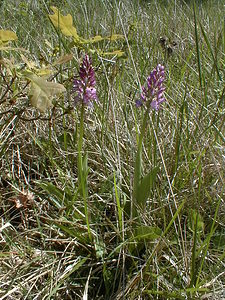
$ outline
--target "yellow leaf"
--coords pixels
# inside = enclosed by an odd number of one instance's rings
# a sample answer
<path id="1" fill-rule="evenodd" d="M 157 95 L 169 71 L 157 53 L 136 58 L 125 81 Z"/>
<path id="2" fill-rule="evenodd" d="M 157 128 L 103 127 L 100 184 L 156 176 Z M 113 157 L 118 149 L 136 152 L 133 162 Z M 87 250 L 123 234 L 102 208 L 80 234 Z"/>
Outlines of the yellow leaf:
<path id="1" fill-rule="evenodd" d="M 22 53 L 21 56 L 21 57 L 23 61 L 27 66 L 26 71 L 33 71 L 29 73 L 33 73 L 33 72 L 39 76 L 45 76 L 49 75 L 48 76 L 52 74 L 53 72 L 53 70 L 49 68 L 47 67 L 49 66 L 45 66 L 41 68 L 33 61 L 29 61 Z"/>
<path id="2" fill-rule="evenodd" d="M 75 44 L 89 44 L 99 42 L 103 40 L 115 41 L 116 40 L 120 39 L 124 39 L 124 36 L 119 34 L 114 34 L 110 36 L 106 37 L 103 37 L 99 35 L 92 37 L 89 39 L 85 39 L 79 36 L 76 29 L 73 25 L 73 21 L 72 17 L 69 13 L 65 16 L 61 15 L 61 14 L 57 8 L 53 6 L 51 6 L 51 8 L 54 12 L 54 14 L 49 15 L 49 17 L 56 28 L 60 28 L 60 29 L 65 36 L 72 36 L 74 39 Z"/>
<path id="3" fill-rule="evenodd" d="M 1 28 L 0 33 L 0 44 L 8 42 L 8 41 L 17 40 L 17 36 L 13 31 L 9 30 L 2 30 Z"/>
<path id="4" fill-rule="evenodd" d="M 87 42 L 92 43 L 98 42 L 103 40 L 104 38 L 102 36 L 98 35 L 96 36 L 95 36 L 91 38 L 88 40 L 87 41 Z"/>
<path id="5" fill-rule="evenodd" d="M 107 37 L 108 40 L 113 41 L 120 39 L 124 39 L 124 36 L 120 34 L 114 34 L 112 35 Z"/>
<path id="6" fill-rule="evenodd" d="M 67 62 L 71 61 L 73 58 L 73 54 L 69 54 L 61 56 L 58 60 L 56 60 L 53 64 L 53 66 L 58 65 L 60 65 Z"/>
<path id="7" fill-rule="evenodd" d="M 45 76 L 49 77 L 53 72 L 53 70 L 47 68 L 47 67 L 43 67 L 45 68 L 35 69 L 36 72 L 35 73 L 39 76 L 43 76 L 41 77 Z"/>
<path id="8" fill-rule="evenodd" d="M 22 54 L 20 54 L 22 61 L 26 64 L 29 69 L 32 69 L 36 67 L 36 63 L 34 61 L 30 61 Z"/>
<path id="9" fill-rule="evenodd" d="M 103 37 L 99 35 L 92 37 L 89 39 L 84 39 L 80 37 L 79 40 L 80 43 L 85 44 L 100 42 L 100 41 L 105 40 L 114 41 L 119 39 L 123 39 L 124 37 L 124 36 L 119 34 L 115 34 L 107 37 Z"/>
<path id="10" fill-rule="evenodd" d="M 30 92 L 31 98 L 31 102 L 32 106 L 36 107 L 39 111 L 43 112 L 47 111 L 45 110 L 52 107 L 52 97 L 56 95 L 66 91 L 65 87 L 62 84 L 51 82 L 46 81 L 43 77 L 40 77 L 34 74 L 27 74 L 26 76 L 31 82 L 31 88 Z"/>
<path id="11" fill-rule="evenodd" d="M 110 55 L 116 56 L 115 55 L 118 57 L 120 57 L 124 55 L 124 52 L 121 50 L 114 50 L 116 51 L 108 52 L 103 52 L 101 55 L 105 56 Z"/>
<path id="12" fill-rule="evenodd" d="M 120 39 L 124 39 L 124 36 L 119 34 L 114 34 L 110 36 L 106 37 L 103 37 L 99 35 L 92 37 L 89 39 L 85 39 L 79 36 L 76 29 L 73 25 L 73 21 L 72 17 L 69 13 L 65 16 L 62 15 L 56 7 L 52 6 L 51 7 L 52 11 L 53 10 L 54 14 L 49 15 L 49 17 L 55 27 L 60 29 L 65 36 L 72 36 L 74 40 L 74 45 L 90 44 L 102 41 L 102 40 L 106 40 L 113 41 Z M 118 56 L 122 56 L 123 54 L 119 53 L 119 52 L 115 54 Z"/>
<path id="13" fill-rule="evenodd" d="M 67 36 L 73 36 L 74 38 L 79 40 L 79 36 L 78 36 L 76 28 L 73 25 L 73 20 L 71 15 L 69 14 L 65 16 L 61 15 L 61 14 L 56 7 L 51 6 L 51 8 L 54 12 L 54 14 L 53 15 L 49 15 L 49 17 L 56 28 L 60 28 L 63 34 Z"/>

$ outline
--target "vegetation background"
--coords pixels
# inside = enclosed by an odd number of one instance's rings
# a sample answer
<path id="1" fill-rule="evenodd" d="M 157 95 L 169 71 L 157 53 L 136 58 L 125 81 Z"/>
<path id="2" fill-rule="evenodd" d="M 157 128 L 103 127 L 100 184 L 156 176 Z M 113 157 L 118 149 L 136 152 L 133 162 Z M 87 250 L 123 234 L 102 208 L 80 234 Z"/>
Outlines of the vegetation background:
<path id="1" fill-rule="evenodd" d="M 67 0 L 61 1 L 39 0 L 18 1 L 14 0 L 2 0 L 0 4 L 0 28 L 14 30 L 19 40 L 9 44 L 21 50 L 0 51 L 0 204 L 0 299 L 203 299 L 225 299 L 225 219 L 224 188 L 225 140 L 224 123 L 225 33 L 224 2 L 219 0 L 197 1 L 168 0 L 160 1 Z M 147 197 L 141 205 L 136 204 L 137 215 L 132 215 L 133 187 L 135 160 L 140 130 L 144 115 L 143 110 L 135 107 L 135 102 L 140 96 L 140 89 L 150 72 L 159 63 L 165 65 L 166 79 L 166 101 L 158 112 L 150 112 L 143 143 L 142 164 L 143 174 L 151 174 L 147 187 Z M 74 106 L 73 79 L 78 73 L 78 69 L 84 53 L 90 54 L 96 74 L 98 101 L 92 110 L 85 109 L 82 155 L 86 153 L 86 176 L 88 195 L 86 200 L 80 195 L 77 163 L 80 126 L 80 107 Z M 29 96 L 30 82 L 18 74 L 27 67 L 37 73 L 47 67 L 55 70 L 48 79 L 63 84 L 67 92 L 53 100 L 54 107 L 42 113 L 31 106 Z M 97 43 L 76 44 L 51 23 L 48 15 L 53 13 L 51 6 L 57 7 L 62 15 L 71 14 L 79 36 L 88 39 L 96 35 L 109 36 L 120 33 L 124 38 L 112 41 L 106 39 Z M 55 64 L 58 58 L 73 53 L 73 58 L 62 64 Z M 121 49 L 123 55 L 103 54 Z M 11 65 L 10 73 L 2 60 L 6 58 Z M 158 173 L 154 176 L 150 173 L 155 167 Z M 87 224 L 87 211 L 90 224 Z"/>

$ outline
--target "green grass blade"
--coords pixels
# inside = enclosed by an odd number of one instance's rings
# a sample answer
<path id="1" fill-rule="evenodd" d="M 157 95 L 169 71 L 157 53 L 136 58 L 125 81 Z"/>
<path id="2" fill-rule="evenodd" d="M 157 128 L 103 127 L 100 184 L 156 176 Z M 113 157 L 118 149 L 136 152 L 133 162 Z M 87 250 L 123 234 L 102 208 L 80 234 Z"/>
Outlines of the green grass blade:
<path id="1" fill-rule="evenodd" d="M 123 223 L 122 216 L 123 215 L 121 206 L 120 201 L 120 196 L 118 191 L 116 179 L 116 175 L 114 171 L 114 185 L 115 195 L 117 207 L 118 216 L 119 226 L 119 230 L 122 231 L 123 226 L 122 221 Z"/>
<path id="2" fill-rule="evenodd" d="M 87 260 L 89 258 L 78 258 L 75 263 L 68 269 L 68 271 L 61 275 L 61 276 L 58 283 L 57 284 L 49 294 L 47 300 L 51 300 L 52 299 L 51 297 L 55 295 L 60 287 L 68 277 L 76 271 L 80 269 Z"/>
<path id="3" fill-rule="evenodd" d="M 208 235 L 207 239 L 207 243 L 204 251 L 203 254 L 200 266 L 198 273 L 198 275 L 196 281 L 196 286 L 198 287 L 200 279 L 201 274 L 204 264 L 208 249 L 209 249 L 210 242 L 213 235 L 215 229 L 215 225 L 219 209 L 222 199 L 219 199 L 218 203 L 217 204 L 213 220 L 209 235 Z"/>
<path id="4" fill-rule="evenodd" d="M 194 0 L 193 5 L 194 18 L 195 32 L 195 41 L 196 45 L 197 59 L 198 68 L 199 78 L 200 87 L 202 88 L 203 86 L 202 69 L 201 68 L 201 60 L 199 44 L 199 38 L 197 24 L 196 7 L 195 1 Z"/>
<path id="5" fill-rule="evenodd" d="M 200 21 L 199 20 L 200 27 L 205 41 L 207 45 L 209 51 L 212 57 L 214 63 L 213 68 L 215 67 L 216 69 L 217 74 L 220 81 L 222 80 L 222 78 L 220 74 L 218 63 L 218 62 L 215 57 L 211 46 L 209 40 L 205 31 Z"/>

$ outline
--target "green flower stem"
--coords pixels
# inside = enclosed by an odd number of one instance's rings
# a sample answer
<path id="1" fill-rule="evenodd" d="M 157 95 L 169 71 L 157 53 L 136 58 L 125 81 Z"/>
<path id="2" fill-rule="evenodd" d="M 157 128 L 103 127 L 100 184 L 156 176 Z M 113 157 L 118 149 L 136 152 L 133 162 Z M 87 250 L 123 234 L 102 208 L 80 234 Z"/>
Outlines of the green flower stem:
<path id="1" fill-rule="evenodd" d="M 84 125 L 84 106 L 83 104 L 81 109 L 80 126 L 80 131 L 78 145 L 78 180 L 81 197 L 82 197 L 84 202 L 84 206 L 86 221 L 88 232 L 89 238 L 91 241 L 91 233 L 89 219 L 88 207 L 87 200 L 88 195 L 87 190 L 87 171 L 83 164 L 84 164 L 83 159 L 82 151 L 83 145 Z"/>
<path id="2" fill-rule="evenodd" d="M 137 199 L 137 195 L 138 187 L 140 183 L 142 170 L 142 145 L 145 132 L 147 124 L 148 117 L 150 108 L 149 104 L 147 108 L 148 109 L 146 109 L 142 125 L 141 130 L 139 136 L 138 143 L 138 147 L 136 155 L 135 163 L 134 178 L 133 199 L 132 216 L 132 217 L 136 217 L 137 212 L 136 211 Z"/>

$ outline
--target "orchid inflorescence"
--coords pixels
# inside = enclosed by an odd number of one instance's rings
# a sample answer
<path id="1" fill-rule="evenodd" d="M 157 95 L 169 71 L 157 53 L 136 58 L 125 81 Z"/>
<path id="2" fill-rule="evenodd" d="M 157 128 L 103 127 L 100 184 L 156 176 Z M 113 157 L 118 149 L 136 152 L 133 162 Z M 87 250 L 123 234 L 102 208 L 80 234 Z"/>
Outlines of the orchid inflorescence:
<path id="1" fill-rule="evenodd" d="M 94 69 L 93 69 L 91 60 L 87 54 L 83 57 L 83 61 L 80 67 L 79 72 L 79 78 L 75 78 L 73 84 L 73 91 L 75 92 L 75 96 L 74 101 L 75 99 L 75 104 L 82 104 L 89 107 L 93 106 L 93 101 L 97 101 L 97 97 L 95 85 L 96 85 L 95 74 Z"/>
<path id="2" fill-rule="evenodd" d="M 152 109 L 159 110 L 160 106 L 165 100 L 164 94 L 165 88 L 163 84 L 165 79 L 165 73 L 164 68 L 165 67 L 160 64 L 158 64 L 156 68 L 151 72 L 147 79 L 147 87 L 143 86 L 142 87 L 142 91 L 140 99 L 136 100 L 136 106 L 139 107 L 143 106 L 144 104 L 148 104 L 151 100 L 150 105 Z"/>

